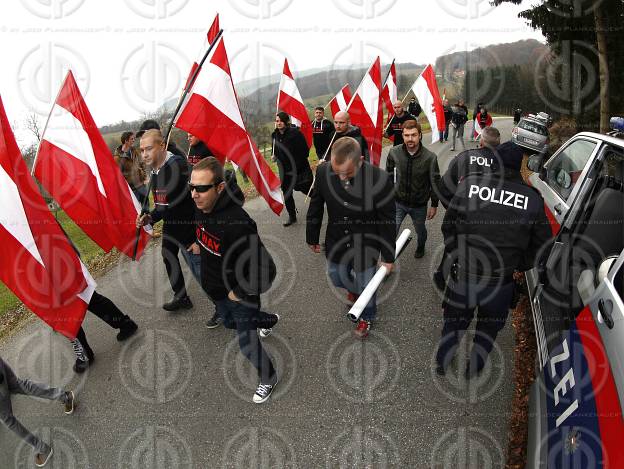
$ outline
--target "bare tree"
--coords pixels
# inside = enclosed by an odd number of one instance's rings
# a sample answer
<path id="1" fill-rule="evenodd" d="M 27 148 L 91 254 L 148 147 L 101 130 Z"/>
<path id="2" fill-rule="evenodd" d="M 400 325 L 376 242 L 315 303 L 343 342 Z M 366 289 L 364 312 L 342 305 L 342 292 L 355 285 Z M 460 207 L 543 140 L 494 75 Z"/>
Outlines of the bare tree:
<path id="1" fill-rule="evenodd" d="M 27 116 L 25 120 L 25 125 L 26 129 L 30 131 L 34 136 L 36 138 L 37 142 L 41 142 L 42 132 L 40 120 L 38 114 L 34 112 L 30 112 Z"/>

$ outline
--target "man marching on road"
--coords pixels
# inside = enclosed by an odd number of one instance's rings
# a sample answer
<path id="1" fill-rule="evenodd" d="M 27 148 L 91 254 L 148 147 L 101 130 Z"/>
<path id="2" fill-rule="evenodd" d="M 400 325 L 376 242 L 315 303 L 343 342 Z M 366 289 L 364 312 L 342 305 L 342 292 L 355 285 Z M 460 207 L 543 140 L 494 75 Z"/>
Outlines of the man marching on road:
<path id="1" fill-rule="evenodd" d="M 317 157 L 320 161 L 323 158 L 329 146 L 331 136 L 335 129 L 334 125 L 328 119 L 324 118 L 324 108 L 320 106 L 315 108 L 314 115 L 314 120 L 312 121 L 313 141 Z"/>
<path id="2" fill-rule="evenodd" d="M 440 178 L 437 155 L 424 147 L 421 142 L 422 133 L 419 123 L 414 120 L 408 120 L 403 124 L 402 133 L 402 139 L 405 143 L 391 148 L 388 154 L 386 165 L 386 170 L 395 182 L 396 212 L 396 223 L 398 231 L 407 213 L 411 216 L 418 238 L 417 247 L 415 253 L 415 258 L 423 258 L 425 251 L 425 244 L 428 236 L 424 220 L 431 220 L 437 214 L 438 199 L 436 192 Z M 430 200 L 431 207 L 427 208 Z"/>
<path id="3" fill-rule="evenodd" d="M 190 169 L 186 158 L 173 154 L 166 149 L 164 138 L 158 129 L 150 129 L 143 134 L 140 141 L 140 149 L 143 160 L 151 167 L 152 189 L 154 200 L 154 208 L 151 212 L 137 217 L 137 227 L 163 220 L 163 235 L 161 253 L 174 294 L 173 299 L 163 305 L 163 309 L 170 311 L 193 308 L 193 304 L 187 294 L 185 282 L 178 257 L 180 250 L 196 278 L 199 271 L 199 257 L 188 250 L 195 239 L 194 226 L 194 205 L 187 185 Z"/>
<path id="4" fill-rule="evenodd" d="M 276 275 L 276 267 L 258 234 L 256 224 L 242 207 L 242 194 L 235 182 L 235 176 L 226 177 L 223 167 L 214 157 L 208 157 L 196 164 L 192 171 L 189 187 L 198 212 L 196 216 L 197 225 L 196 230 L 197 241 L 201 249 L 201 286 L 214 302 L 225 327 L 236 330 L 241 351 L 258 371 L 260 382 L 253 398 L 253 403 L 263 403 L 269 398 L 278 382 L 278 375 L 270 358 L 261 344 L 260 337 L 266 337 L 279 319 L 278 315 L 260 311 L 260 295 L 269 289 Z"/>
<path id="5" fill-rule="evenodd" d="M 318 166 L 315 187 L 307 215 L 306 241 L 314 253 L 321 253 L 319 241 L 325 206 L 327 206 L 328 218 L 325 240 L 329 276 L 336 287 L 347 289 L 347 299 L 353 303 L 374 276 L 381 256 L 381 263 L 391 272 L 394 263 L 396 230 L 393 188 L 391 179 L 387 173 L 365 162 L 359 143 L 354 138 L 344 137 L 333 144 L 331 151 L 331 163 Z M 376 315 L 376 294 L 365 307 L 355 330 L 355 335 L 360 338 L 366 338 Z"/>
<path id="6" fill-rule="evenodd" d="M 335 138 L 332 133 L 333 140 L 332 147 L 342 138 L 346 137 L 350 137 L 356 140 L 360 146 L 365 161 L 369 162 L 370 159 L 368 147 L 368 143 L 362 134 L 359 127 L 351 125 L 351 122 L 349 113 L 345 111 L 339 111 L 334 115 L 335 134 Z M 330 156 L 328 155 L 328 161 Z M 330 152 L 331 154 L 331 147 Z"/>
<path id="7" fill-rule="evenodd" d="M 537 191 L 524 183 L 520 175 L 523 152 L 516 146 L 510 143 L 500 149 L 501 169 L 495 174 L 482 174 L 470 175 L 461 181 L 448 207 L 444 221 L 445 244 L 455 264 L 455 272 L 446 288 L 444 302 L 444 323 L 436 357 L 438 374 L 443 375 L 452 360 L 457 348 L 477 309 L 478 317 L 469 363 L 464 374 L 468 380 L 482 371 L 499 331 L 504 327 L 514 293 L 514 276 L 519 272 L 529 269 L 534 265 L 538 251 L 550 240 L 551 232 L 544 208 L 544 201 Z"/>
<path id="8" fill-rule="evenodd" d="M 402 128 L 403 124 L 408 120 L 416 120 L 416 117 L 406 112 L 401 101 L 397 101 L 393 104 L 394 114 L 388 124 L 385 136 L 389 138 L 394 137 L 393 144 L 395 146 L 403 145 Z"/>
<path id="9" fill-rule="evenodd" d="M 35 449 L 35 466 L 44 467 L 52 457 L 53 452 L 52 447 L 31 433 L 14 417 L 11 402 L 11 394 L 17 394 L 27 395 L 61 402 L 64 406 L 65 414 L 70 415 L 74 412 L 76 401 L 73 392 L 47 386 L 33 382 L 27 379 L 18 378 L 8 364 L 0 357 L 0 420 L 12 431 Z"/>

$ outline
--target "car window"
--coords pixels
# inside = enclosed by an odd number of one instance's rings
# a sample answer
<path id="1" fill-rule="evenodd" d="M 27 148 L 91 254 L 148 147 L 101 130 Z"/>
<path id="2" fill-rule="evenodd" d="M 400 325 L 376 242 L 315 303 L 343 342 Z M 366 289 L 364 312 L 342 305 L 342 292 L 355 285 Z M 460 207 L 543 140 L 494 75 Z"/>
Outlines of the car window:
<path id="1" fill-rule="evenodd" d="M 547 163 L 547 184 L 554 190 L 566 201 L 572 192 L 586 164 L 596 147 L 596 143 L 585 140 L 576 140 L 566 147 L 552 159 Z"/>
<path id="2" fill-rule="evenodd" d="M 548 132 L 546 127 L 535 122 L 526 120 L 521 120 L 518 125 L 522 129 L 535 133 L 545 136 L 548 136 Z"/>
<path id="3" fill-rule="evenodd" d="M 604 164 L 601 171 L 601 175 L 607 175 L 613 177 L 619 181 L 624 183 L 624 151 L 620 149 L 614 148 L 608 148 L 607 152 L 604 158 Z"/>

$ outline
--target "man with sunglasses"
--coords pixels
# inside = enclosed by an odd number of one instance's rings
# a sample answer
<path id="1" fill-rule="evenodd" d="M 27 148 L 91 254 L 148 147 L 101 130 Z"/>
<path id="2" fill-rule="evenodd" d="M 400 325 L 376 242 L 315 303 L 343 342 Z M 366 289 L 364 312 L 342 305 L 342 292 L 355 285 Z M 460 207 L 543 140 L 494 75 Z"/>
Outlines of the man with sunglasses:
<path id="1" fill-rule="evenodd" d="M 236 178 L 230 174 L 226 175 L 220 162 L 213 157 L 207 157 L 193 167 L 189 185 L 192 198 L 197 208 L 196 217 L 196 243 L 201 247 L 201 285 L 215 304 L 225 328 L 236 329 L 241 351 L 258 371 L 260 382 L 253 398 L 253 403 L 263 403 L 269 398 L 277 383 L 278 377 L 272 361 L 261 344 L 260 337 L 266 337 L 279 319 L 278 315 L 260 311 L 260 295 L 269 289 L 276 275 L 276 268 L 271 256 L 260 239 L 255 222 L 242 207 L 243 201 L 241 190 L 236 184 Z"/>
<path id="2" fill-rule="evenodd" d="M 187 294 L 184 278 L 178 257 L 180 250 L 194 274 L 199 277 L 199 257 L 188 250 L 194 241 L 194 206 L 187 186 L 190 170 L 189 165 L 185 158 L 167 151 L 166 144 L 160 131 L 156 129 L 149 129 L 141 136 L 140 149 L 143 161 L 152 168 L 151 174 L 152 182 L 151 186 L 154 200 L 154 209 L 148 213 L 137 217 L 137 226 L 155 223 L 163 219 L 163 235 L 161 253 L 175 298 L 163 305 L 163 309 L 170 311 L 193 308 L 193 304 Z"/>

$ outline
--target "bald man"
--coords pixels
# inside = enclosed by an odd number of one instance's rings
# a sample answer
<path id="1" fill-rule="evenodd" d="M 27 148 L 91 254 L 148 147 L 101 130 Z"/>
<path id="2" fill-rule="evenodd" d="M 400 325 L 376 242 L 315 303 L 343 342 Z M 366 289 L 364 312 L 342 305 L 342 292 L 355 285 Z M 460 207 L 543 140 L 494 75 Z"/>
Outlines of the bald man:
<path id="1" fill-rule="evenodd" d="M 410 120 L 416 120 L 416 117 L 405 111 L 401 100 L 393 103 L 394 114 L 386 127 L 385 136 L 393 139 L 393 146 L 402 145 L 404 142 L 402 132 L 402 126 L 405 121 Z"/>
<path id="2" fill-rule="evenodd" d="M 330 159 L 331 149 L 338 140 L 344 137 L 352 137 L 358 142 L 361 148 L 362 154 L 368 163 L 370 159 L 368 147 L 368 143 L 363 136 L 359 127 L 351 125 L 350 116 L 348 112 L 344 111 L 340 111 L 334 115 L 335 138 L 332 133 L 332 137 L 333 141 L 327 156 L 328 161 Z"/>

